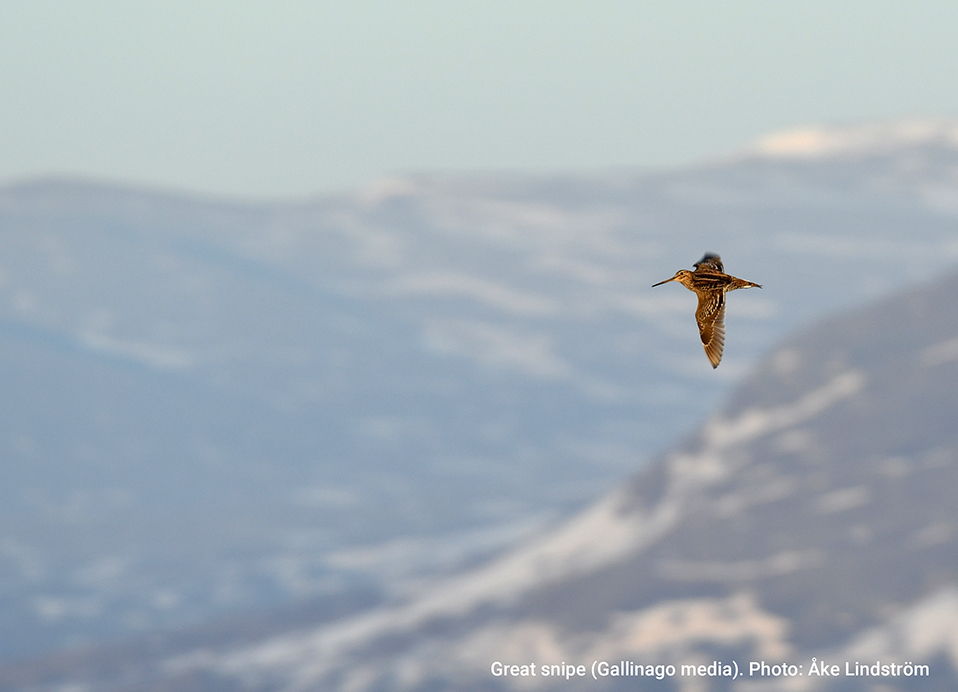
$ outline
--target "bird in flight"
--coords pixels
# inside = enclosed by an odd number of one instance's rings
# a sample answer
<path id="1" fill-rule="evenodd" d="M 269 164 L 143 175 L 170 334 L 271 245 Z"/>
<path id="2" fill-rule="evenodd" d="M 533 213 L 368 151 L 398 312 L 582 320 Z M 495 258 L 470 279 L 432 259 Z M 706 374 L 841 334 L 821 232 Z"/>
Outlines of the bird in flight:
<path id="1" fill-rule="evenodd" d="M 713 368 L 717 368 L 722 359 L 725 336 L 725 294 L 730 291 L 742 288 L 761 287 L 761 285 L 726 274 L 720 257 L 715 254 L 705 254 L 699 262 L 693 265 L 694 271 L 679 269 L 672 278 L 653 284 L 653 288 L 675 280 L 698 295 L 696 319 L 705 351 Z"/>

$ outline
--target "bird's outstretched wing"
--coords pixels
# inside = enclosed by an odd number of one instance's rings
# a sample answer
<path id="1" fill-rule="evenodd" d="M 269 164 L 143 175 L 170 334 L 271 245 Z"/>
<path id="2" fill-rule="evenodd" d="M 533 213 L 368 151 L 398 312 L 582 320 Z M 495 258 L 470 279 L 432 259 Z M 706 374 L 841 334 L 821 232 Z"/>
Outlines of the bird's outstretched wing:
<path id="1" fill-rule="evenodd" d="M 725 314 L 725 296 L 723 291 L 714 291 L 706 293 L 700 293 L 698 307 L 696 313 L 696 320 L 698 325 L 703 346 L 713 368 L 717 368 L 721 361 L 724 348 L 725 332 L 724 318 Z"/>
<path id="2" fill-rule="evenodd" d="M 711 253 L 706 253 L 701 260 L 693 265 L 696 271 L 703 269 L 720 272 L 724 273 L 724 267 L 719 255 Z"/>

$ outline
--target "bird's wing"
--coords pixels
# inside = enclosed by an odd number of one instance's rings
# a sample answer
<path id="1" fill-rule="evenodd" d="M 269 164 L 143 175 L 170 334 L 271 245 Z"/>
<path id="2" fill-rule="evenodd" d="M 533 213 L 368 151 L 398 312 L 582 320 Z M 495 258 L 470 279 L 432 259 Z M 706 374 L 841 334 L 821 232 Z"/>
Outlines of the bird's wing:
<path id="1" fill-rule="evenodd" d="M 702 269 L 706 269 L 719 272 L 724 273 L 724 267 L 719 255 L 710 253 L 706 253 L 699 262 L 693 265 L 696 271 Z"/>
<path id="2" fill-rule="evenodd" d="M 705 351 L 714 369 L 718 367 L 721 361 L 724 348 L 725 332 L 724 318 L 725 314 L 725 298 L 724 291 L 700 293 L 698 307 L 696 313 L 696 319 Z"/>

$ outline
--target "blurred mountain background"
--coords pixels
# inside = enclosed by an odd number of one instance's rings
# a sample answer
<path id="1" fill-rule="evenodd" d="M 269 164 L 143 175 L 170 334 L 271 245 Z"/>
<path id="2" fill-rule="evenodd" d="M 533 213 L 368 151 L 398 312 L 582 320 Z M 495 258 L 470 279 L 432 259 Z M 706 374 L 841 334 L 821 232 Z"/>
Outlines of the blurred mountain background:
<path id="1" fill-rule="evenodd" d="M 886 642 L 883 656 L 943 657 L 954 646 L 944 634 L 920 646 L 901 633 L 925 612 L 948 633 L 956 590 L 954 527 L 956 304 L 953 278 L 915 290 L 958 264 L 958 123 L 926 120 L 804 130 L 767 138 L 737 156 L 691 169 L 572 178 L 415 176 L 381 181 L 355 194 L 295 204 L 244 205 L 64 180 L 39 181 L 0 189 L 0 339 L 4 484 L 0 488 L 0 656 L 9 661 L 0 677 L 11 690 L 73 683 L 103 689 L 243 689 L 361 689 L 510 688 L 487 674 L 490 660 L 623 655 L 655 663 L 737 655 L 798 657 Z M 728 272 L 766 286 L 729 296 L 725 360 L 713 372 L 698 342 L 692 294 L 676 286 L 650 287 L 710 251 L 722 253 Z"/>

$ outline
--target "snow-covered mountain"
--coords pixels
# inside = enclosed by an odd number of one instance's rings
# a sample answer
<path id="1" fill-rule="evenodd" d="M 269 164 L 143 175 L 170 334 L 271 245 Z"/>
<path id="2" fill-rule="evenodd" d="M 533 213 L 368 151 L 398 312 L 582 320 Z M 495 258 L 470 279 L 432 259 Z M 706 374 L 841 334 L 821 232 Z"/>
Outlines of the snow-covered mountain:
<path id="1" fill-rule="evenodd" d="M 539 179 L 415 177 L 379 182 L 354 195 L 299 203 L 241 204 L 62 181 L 28 183 L 0 189 L 0 372 L 3 378 L 0 440 L 5 481 L 0 488 L 0 653 L 9 657 L 68 643 L 200 621 L 209 616 L 374 588 L 396 599 L 422 579 L 487 558 L 579 510 L 696 426 L 784 334 L 826 313 L 852 306 L 943 270 L 958 261 L 958 142 L 955 123 L 930 121 L 816 130 L 773 137 L 726 161 L 675 172 Z M 696 337 L 693 296 L 677 286 L 648 288 L 707 251 L 721 252 L 729 272 L 766 285 L 764 290 L 730 295 L 725 361 L 713 372 Z M 632 540 L 598 545 L 589 529 L 581 543 L 585 572 L 636 550 Z M 860 386 L 848 378 L 822 384 L 826 397 Z M 481 600 L 485 576 L 470 590 Z M 601 508 L 588 521 L 611 521 Z"/>
<path id="2" fill-rule="evenodd" d="M 96 690 L 435 690 L 595 690 L 618 689 L 733 690 L 949 690 L 958 684 L 958 317 L 958 275 L 953 274 L 829 318 L 775 346 L 695 434 L 589 508 L 559 526 L 497 558 L 453 576 L 426 578 L 388 601 L 236 643 L 197 642 L 109 667 L 95 656 L 72 668 L 7 668 L 0 681 L 38 691 L 66 684 Z M 517 666 L 518 677 L 497 674 L 496 662 Z M 734 680 L 721 674 L 725 666 L 737 666 Z M 543 666 L 566 677 L 543 676 Z M 534 664 L 538 675 L 520 676 Z"/>

